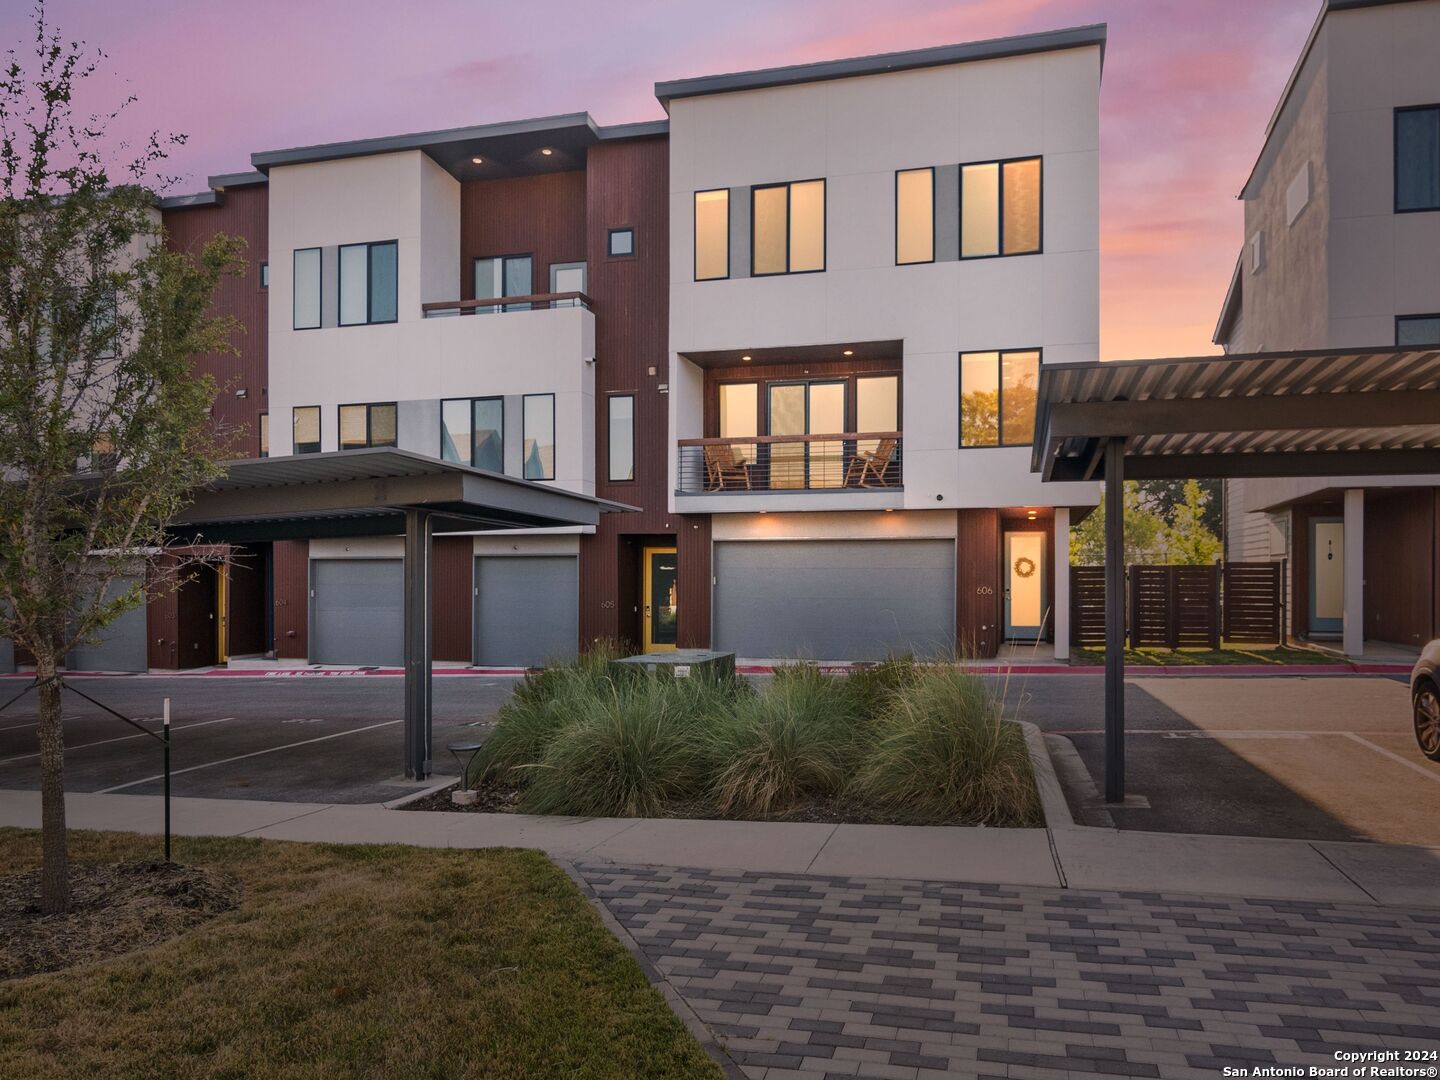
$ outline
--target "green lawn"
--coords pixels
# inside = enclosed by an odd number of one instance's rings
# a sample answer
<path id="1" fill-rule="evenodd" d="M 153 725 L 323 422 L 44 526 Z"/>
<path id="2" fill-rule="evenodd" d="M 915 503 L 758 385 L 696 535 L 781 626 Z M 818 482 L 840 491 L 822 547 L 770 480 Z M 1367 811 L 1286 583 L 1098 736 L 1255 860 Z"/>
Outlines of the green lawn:
<path id="1" fill-rule="evenodd" d="M 241 907 L 176 940 L 86 967 L 0 983 L 0 1077 L 595 1077 L 720 1077 L 720 1073 L 564 872 L 535 852 L 421 850 L 391 846 L 335 846 L 224 839 L 178 839 L 176 861 L 220 869 L 242 880 Z M 155 855 L 158 840 L 118 834 L 72 833 L 71 854 L 78 861 L 110 862 Z M 0 875 L 29 869 L 37 863 L 38 833 L 0 828 Z"/>
<path id="2" fill-rule="evenodd" d="M 1312 648 L 1224 645 L 1219 650 L 1201 649 L 1170 650 L 1149 648 L 1139 649 L 1125 648 L 1126 665 L 1151 666 L 1259 665 L 1324 664 L 1344 663 L 1344 658 Z M 1077 648 L 1072 651 L 1072 664 L 1080 666 L 1104 664 L 1105 650 Z"/>

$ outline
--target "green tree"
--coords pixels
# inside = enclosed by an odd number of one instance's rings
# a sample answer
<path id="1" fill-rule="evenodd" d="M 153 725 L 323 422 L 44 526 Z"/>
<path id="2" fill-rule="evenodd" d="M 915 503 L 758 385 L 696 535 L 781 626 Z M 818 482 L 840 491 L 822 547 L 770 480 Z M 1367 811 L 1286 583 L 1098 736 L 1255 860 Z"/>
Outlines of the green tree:
<path id="1" fill-rule="evenodd" d="M 1198 481 L 1184 480 L 1146 480 L 1136 482 L 1145 500 L 1167 521 L 1174 522 L 1176 508 L 1185 501 L 1187 486 L 1193 482 L 1198 484 L 1205 497 L 1204 525 L 1217 536 L 1222 532 L 1222 480 L 1207 479 Z"/>
<path id="2" fill-rule="evenodd" d="M 1167 561 L 1174 563 L 1209 565 L 1221 557 L 1223 548 L 1221 540 L 1208 525 L 1208 512 L 1211 496 L 1196 479 L 1184 481 L 1180 500 L 1173 507 L 1165 532 L 1164 540 L 1167 550 Z"/>
<path id="3" fill-rule="evenodd" d="M 22 61 L 23 45 L 11 50 L 0 81 L 0 463 L 0 633 L 35 657 L 42 803 L 42 909 L 63 912 L 69 903 L 63 780 L 62 657 L 156 590 L 173 587 L 187 560 L 167 551 L 166 525 L 186 503 L 192 490 L 216 477 L 225 446 L 211 419 L 215 385 L 192 375 L 192 354 L 229 351 L 233 321 L 209 314 L 214 290 L 223 275 L 240 272 L 240 240 L 217 236 L 196 258 L 167 250 L 153 190 L 165 181 L 154 173 L 178 138 L 152 135 L 138 155 L 112 172 L 106 162 L 110 123 L 132 100 L 103 116 L 80 116 L 72 102 L 101 57 L 48 27 L 42 2 L 34 11 L 33 56 Z"/>
<path id="4" fill-rule="evenodd" d="M 1165 522 L 1145 500 L 1135 482 L 1126 482 L 1124 493 L 1125 565 L 1159 562 L 1167 526 Z M 1103 497 L 1101 503 L 1073 529 L 1071 534 L 1070 559 L 1072 565 L 1103 565 L 1105 561 L 1105 507 Z"/>

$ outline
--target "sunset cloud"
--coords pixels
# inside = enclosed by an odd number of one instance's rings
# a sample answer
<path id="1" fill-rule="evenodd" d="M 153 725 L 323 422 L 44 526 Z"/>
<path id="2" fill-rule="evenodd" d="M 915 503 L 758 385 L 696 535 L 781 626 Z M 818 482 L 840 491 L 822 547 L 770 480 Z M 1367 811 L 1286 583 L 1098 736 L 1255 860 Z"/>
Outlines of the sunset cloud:
<path id="1" fill-rule="evenodd" d="M 690 0 L 504 5 L 451 0 L 401 6 L 381 0 L 255 0 L 241 7 L 174 0 L 51 0 L 51 20 L 108 53 L 96 99 L 134 92 L 141 99 L 124 121 L 132 137 L 156 128 L 190 135 L 171 165 L 193 191 L 209 174 L 247 168 L 250 151 L 587 109 L 605 124 L 662 117 L 650 87 L 658 80 L 934 45 L 1097 22 L 1110 25 L 1102 97 L 1102 356 L 1108 358 L 1213 352 L 1209 339 L 1241 240 L 1241 212 L 1235 197 L 1259 149 L 1264 127 L 1315 16 L 1318 0 L 922 0 L 739 0 L 721 5 Z M 0 14 L 0 34 L 11 43 L 29 33 L 27 12 L 17 3 Z"/>

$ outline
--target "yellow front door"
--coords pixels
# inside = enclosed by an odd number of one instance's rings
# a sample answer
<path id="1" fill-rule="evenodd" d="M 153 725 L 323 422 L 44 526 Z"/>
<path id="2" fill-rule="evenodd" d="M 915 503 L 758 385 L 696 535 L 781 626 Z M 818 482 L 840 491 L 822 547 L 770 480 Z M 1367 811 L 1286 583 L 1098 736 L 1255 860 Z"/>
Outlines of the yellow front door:
<path id="1" fill-rule="evenodd" d="M 229 585 L 228 564 L 222 563 L 217 566 L 216 609 L 215 617 L 217 630 L 216 653 L 216 664 L 225 664 L 228 660 L 228 609 Z"/>
<path id="2" fill-rule="evenodd" d="M 645 652 L 674 650 L 677 645 L 677 612 L 678 563 L 676 548 L 643 548 L 643 648 Z"/>

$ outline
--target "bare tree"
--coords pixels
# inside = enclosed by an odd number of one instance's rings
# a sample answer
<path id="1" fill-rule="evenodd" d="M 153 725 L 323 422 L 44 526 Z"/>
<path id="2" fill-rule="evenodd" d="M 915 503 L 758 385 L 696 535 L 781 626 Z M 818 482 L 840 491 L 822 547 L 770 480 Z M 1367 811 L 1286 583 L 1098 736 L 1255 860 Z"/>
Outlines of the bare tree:
<path id="1" fill-rule="evenodd" d="M 167 250 L 154 192 L 170 181 L 155 172 L 181 137 L 153 135 L 135 152 L 108 133 L 133 96 L 108 113 L 81 116 L 73 98 L 104 55 L 64 38 L 47 24 L 43 2 L 35 8 L 32 48 L 11 49 L 0 82 L 0 635 L 33 654 L 37 681 L 42 803 L 42 909 L 63 912 L 69 901 L 65 823 L 60 663 L 66 654 L 158 589 L 172 587 L 186 560 L 167 552 L 166 528 L 195 488 L 215 478 L 226 447 L 213 422 L 214 382 L 192 374 L 191 355 L 229 350 L 234 321 L 211 315 L 212 294 L 223 275 L 240 272 L 241 241 L 219 235 L 196 256 Z"/>

